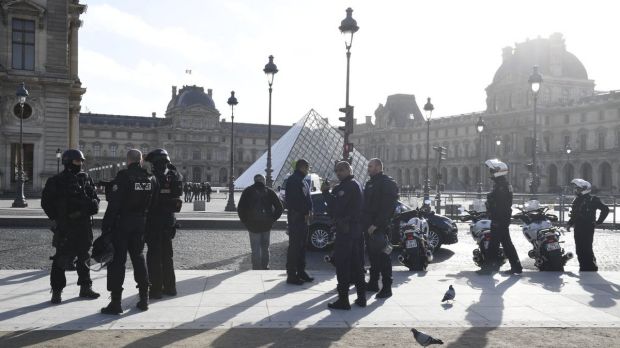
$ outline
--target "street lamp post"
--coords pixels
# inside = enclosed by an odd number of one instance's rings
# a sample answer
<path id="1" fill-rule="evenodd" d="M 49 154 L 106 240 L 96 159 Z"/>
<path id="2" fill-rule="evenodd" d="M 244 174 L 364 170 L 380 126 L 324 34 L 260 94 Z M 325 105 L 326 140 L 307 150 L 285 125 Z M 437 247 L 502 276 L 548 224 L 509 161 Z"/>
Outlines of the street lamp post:
<path id="1" fill-rule="evenodd" d="M 478 199 L 482 199 L 483 184 L 483 180 L 482 178 L 484 169 L 483 146 L 483 137 L 482 135 L 485 127 L 485 123 L 480 115 L 476 124 L 476 130 L 479 135 L 479 148 L 480 164 L 479 173 L 478 180 L 479 178 L 478 187 Z"/>
<path id="2" fill-rule="evenodd" d="M 568 143 L 565 147 L 566 159 L 566 171 L 565 169 L 566 175 L 566 182 L 567 188 L 570 181 L 569 174 L 569 169 L 568 165 L 570 164 L 570 155 L 572 151 L 572 150 L 569 144 Z"/>
<path id="3" fill-rule="evenodd" d="M 263 70 L 267 77 L 269 88 L 269 97 L 268 120 L 267 159 L 266 174 L 266 185 L 271 188 L 273 184 L 272 173 L 272 165 L 271 140 L 271 136 L 272 100 L 272 87 L 275 75 L 278 71 L 277 67 L 273 61 L 274 57 L 271 54 L 269 57 L 269 62 L 265 66 Z"/>
<path id="4" fill-rule="evenodd" d="M 24 184 L 25 180 L 24 175 L 23 160 L 24 162 L 23 149 L 23 127 L 24 109 L 24 105 L 29 94 L 28 90 L 25 88 L 25 84 L 23 81 L 18 87 L 16 93 L 17 98 L 19 102 L 21 110 L 20 113 L 20 144 L 19 153 L 18 176 L 18 185 L 15 199 L 13 203 L 11 207 L 18 208 L 28 207 L 24 194 Z"/>
<path id="5" fill-rule="evenodd" d="M 353 131 L 353 118 L 354 120 L 353 106 L 350 105 L 349 100 L 350 69 L 351 48 L 354 34 L 359 30 L 356 20 L 352 18 L 353 9 L 347 7 L 346 12 L 347 14 L 344 20 L 342 20 L 339 29 L 344 36 L 345 40 L 346 55 L 347 59 L 346 78 L 346 85 L 345 108 L 339 110 L 345 113 L 345 125 L 343 149 L 343 160 L 349 161 L 349 154 L 352 150 L 349 144 L 349 136 Z"/>
<path id="6" fill-rule="evenodd" d="M 429 172 L 430 138 L 430 126 L 432 114 L 434 107 L 431 101 L 431 97 L 427 97 L 427 102 L 424 106 L 425 115 L 424 115 L 427 126 L 427 134 L 426 157 L 425 182 L 423 192 L 423 201 L 424 199 L 423 205 L 427 205 L 430 200 L 430 187 Z"/>
<path id="7" fill-rule="evenodd" d="M 497 137 L 495 141 L 496 147 L 496 156 L 502 155 L 501 154 L 501 144 L 502 142 L 500 137 Z"/>
<path id="8" fill-rule="evenodd" d="M 230 144 L 231 148 L 230 153 L 230 165 L 229 188 L 229 195 L 227 204 L 224 211 L 231 212 L 236 211 L 236 208 L 234 198 L 234 135 L 234 106 L 238 104 L 238 102 L 235 96 L 235 92 L 231 90 L 231 95 L 227 102 L 227 104 L 231 106 L 231 139 Z"/>
<path id="9" fill-rule="evenodd" d="M 533 95 L 533 116 L 534 120 L 533 127 L 533 138 L 532 161 L 532 180 L 530 188 L 530 193 L 534 196 L 531 198 L 535 199 L 538 191 L 539 181 L 538 171 L 537 156 L 537 102 L 541 84 L 543 80 L 542 81 L 542 77 L 538 71 L 538 66 L 534 66 L 532 75 L 529 77 L 528 81 L 530 84 Z"/>
<path id="10" fill-rule="evenodd" d="M 434 146 L 433 149 L 437 151 L 438 159 L 437 169 L 436 196 L 436 207 L 435 209 L 436 213 L 441 213 L 441 181 L 442 177 L 441 170 L 441 160 L 445 159 L 446 151 L 446 147 L 442 146 Z"/>
<path id="11" fill-rule="evenodd" d="M 61 155 L 61 150 L 59 147 L 56 152 L 57 166 L 57 175 L 59 172 L 60 163 Z"/>

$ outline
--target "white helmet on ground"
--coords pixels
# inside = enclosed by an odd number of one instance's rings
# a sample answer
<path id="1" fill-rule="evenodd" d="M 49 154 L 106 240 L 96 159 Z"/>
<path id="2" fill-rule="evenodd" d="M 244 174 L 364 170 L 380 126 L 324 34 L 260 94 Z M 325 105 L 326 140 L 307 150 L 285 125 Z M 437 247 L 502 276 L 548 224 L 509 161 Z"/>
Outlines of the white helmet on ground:
<path id="1" fill-rule="evenodd" d="M 586 194 L 591 192 L 591 185 L 588 181 L 578 178 L 571 180 L 571 184 L 574 186 L 576 194 Z"/>
<path id="2" fill-rule="evenodd" d="M 497 177 L 504 176 L 508 174 L 508 168 L 507 164 L 495 158 L 496 159 L 490 159 L 485 162 L 485 164 L 489 169 L 493 177 Z"/>

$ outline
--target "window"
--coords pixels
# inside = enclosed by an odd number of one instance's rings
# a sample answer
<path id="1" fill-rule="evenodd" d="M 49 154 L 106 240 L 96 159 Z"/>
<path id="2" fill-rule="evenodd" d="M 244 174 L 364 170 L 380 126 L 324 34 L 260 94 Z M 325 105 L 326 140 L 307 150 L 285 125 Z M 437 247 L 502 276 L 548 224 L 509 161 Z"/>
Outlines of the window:
<path id="1" fill-rule="evenodd" d="M 580 121 L 582 122 L 582 123 L 586 121 L 586 113 L 581 113 Z"/>
<path id="2" fill-rule="evenodd" d="M 94 156 L 97 157 L 101 156 L 100 155 L 101 147 L 99 144 L 95 144 L 93 147 Z"/>
<path id="3" fill-rule="evenodd" d="M 602 121 L 605 119 L 605 110 L 600 110 L 599 113 L 599 120 Z"/>
<path id="4" fill-rule="evenodd" d="M 587 149 L 587 133 L 586 135 L 585 133 L 580 135 L 580 150 L 582 151 L 586 151 Z"/>
<path id="5" fill-rule="evenodd" d="M 116 144 L 112 144 L 111 146 L 110 144 L 110 156 L 112 157 L 116 157 L 117 153 L 117 146 Z"/>
<path id="6" fill-rule="evenodd" d="M 544 142 L 544 151 L 546 152 L 550 152 L 550 137 L 548 136 L 544 136 L 543 140 Z"/>
<path id="7" fill-rule="evenodd" d="M 550 123 L 550 116 L 545 116 L 544 120 L 544 124 L 547 125 L 551 124 Z"/>
<path id="8" fill-rule="evenodd" d="M 14 18 L 12 21 L 12 66 L 14 69 L 25 70 L 34 70 L 35 56 L 35 22 L 31 20 L 26 20 Z"/>
<path id="9" fill-rule="evenodd" d="M 564 118 L 564 122 L 565 124 L 569 124 L 570 122 L 570 116 L 569 114 L 565 114 Z"/>
<path id="10" fill-rule="evenodd" d="M 605 149 L 605 145 L 606 135 L 605 133 L 600 133 L 598 139 L 598 148 L 599 150 L 603 150 Z"/>
<path id="11" fill-rule="evenodd" d="M 201 152 L 199 151 L 193 151 L 192 155 L 192 159 L 195 160 L 200 160 L 201 158 Z"/>
<path id="12" fill-rule="evenodd" d="M 564 138 L 564 147 L 566 148 L 570 143 L 570 135 L 565 135 Z"/>

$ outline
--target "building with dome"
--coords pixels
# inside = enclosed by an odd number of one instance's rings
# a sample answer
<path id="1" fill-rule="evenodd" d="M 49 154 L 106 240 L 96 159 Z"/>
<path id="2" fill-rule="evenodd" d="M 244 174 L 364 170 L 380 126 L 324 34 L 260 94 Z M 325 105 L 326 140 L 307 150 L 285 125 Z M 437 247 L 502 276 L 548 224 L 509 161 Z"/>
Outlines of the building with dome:
<path id="1" fill-rule="evenodd" d="M 430 178 L 433 189 L 438 181 L 447 190 L 476 191 L 483 159 L 498 157 L 510 165 L 510 182 L 517 192 L 528 192 L 531 175 L 526 165 L 531 162 L 533 147 L 533 99 L 528 80 L 534 65 L 538 66 L 543 79 L 538 99 L 538 158 L 541 183 L 538 192 L 557 192 L 575 177 L 581 177 L 592 182 L 595 187 L 606 193 L 617 193 L 620 186 L 620 91 L 595 91 L 595 84 L 578 58 L 567 50 L 563 36 L 556 33 L 547 38 L 528 40 L 502 50 L 502 62 L 486 91 L 486 111 L 476 112 L 433 119 L 431 124 L 430 145 L 446 147 L 446 158 L 437 169 L 437 152 L 430 149 Z M 373 116 L 367 116 L 365 122 L 356 126 L 352 139 L 358 150 L 368 158 L 377 157 L 384 159 L 387 170 L 402 186 L 422 187 L 425 177 L 426 139 L 426 126 L 414 95 L 390 95 L 384 105 L 380 103 Z M 486 124 L 481 143 L 475 125 L 480 117 Z M 568 146 L 571 150 L 570 156 L 565 152 Z M 487 181 L 486 170 L 481 179 Z"/>
<path id="2" fill-rule="evenodd" d="M 230 176 L 230 137 L 231 123 L 221 116 L 213 100 L 213 91 L 199 86 L 184 86 L 178 91 L 176 86 L 172 86 L 171 97 L 166 110 L 165 117 L 159 117 L 154 113 L 149 117 L 82 113 L 80 117 L 80 134 L 79 147 L 86 155 L 89 168 L 99 168 L 91 173 L 96 180 L 112 178 L 122 165 L 127 149 L 138 148 L 144 153 L 156 148 L 165 148 L 169 153 L 173 162 L 188 181 L 197 182 L 207 181 L 216 186 L 227 186 Z M 235 177 L 239 176 L 257 159 L 266 151 L 267 137 L 267 125 L 235 122 L 235 149 L 234 153 L 235 165 Z M 272 138 L 274 142 L 291 127 L 272 125 Z"/>

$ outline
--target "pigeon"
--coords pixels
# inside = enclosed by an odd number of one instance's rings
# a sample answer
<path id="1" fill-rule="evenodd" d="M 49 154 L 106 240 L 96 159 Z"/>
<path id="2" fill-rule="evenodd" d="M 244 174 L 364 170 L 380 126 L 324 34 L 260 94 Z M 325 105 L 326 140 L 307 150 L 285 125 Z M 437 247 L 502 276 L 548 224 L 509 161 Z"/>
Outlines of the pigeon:
<path id="1" fill-rule="evenodd" d="M 411 331 L 412 332 L 415 339 L 421 346 L 426 346 L 424 347 L 434 344 L 438 344 L 443 345 L 444 343 L 441 339 L 436 339 L 415 329 L 416 328 L 412 328 Z"/>
<path id="2" fill-rule="evenodd" d="M 444 295 L 444 296 L 441 302 L 445 302 L 447 301 L 454 300 L 455 296 L 455 291 L 452 285 L 450 285 L 449 288 Z"/>

